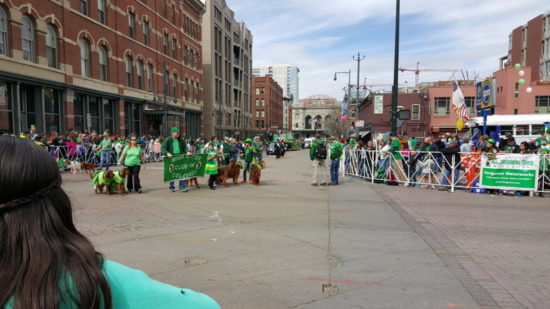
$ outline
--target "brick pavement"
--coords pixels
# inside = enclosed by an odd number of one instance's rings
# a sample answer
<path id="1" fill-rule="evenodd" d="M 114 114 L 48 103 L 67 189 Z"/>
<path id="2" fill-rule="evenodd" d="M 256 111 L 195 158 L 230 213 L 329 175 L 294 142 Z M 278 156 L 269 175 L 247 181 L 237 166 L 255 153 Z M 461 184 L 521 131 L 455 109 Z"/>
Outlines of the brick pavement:
<path id="1" fill-rule="evenodd" d="M 547 261 L 550 257 L 550 202 L 544 198 L 517 198 L 502 196 L 479 195 L 466 192 L 449 193 L 429 190 L 368 184 L 387 199 L 394 202 L 411 220 L 405 220 L 410 224 L 417 224 L 428 234 L 423 236 L 430 245 L 430 240 L 435 240 L 435 244 L 432 248 L 455 274 L 479 304 L 488 308 L 527 308 L 546 309 L 550 308 L 550 266 Z"/>

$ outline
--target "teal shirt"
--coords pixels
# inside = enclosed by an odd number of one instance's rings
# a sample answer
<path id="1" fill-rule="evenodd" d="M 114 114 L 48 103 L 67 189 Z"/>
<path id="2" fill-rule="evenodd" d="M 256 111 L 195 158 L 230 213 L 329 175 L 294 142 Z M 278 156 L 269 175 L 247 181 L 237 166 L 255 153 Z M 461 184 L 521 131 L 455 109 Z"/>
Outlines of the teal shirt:
<path id="1" fill-rule="evenodd" d="M 112 309 L 149 309 L 153 308 L 162 309 L 219 309 L 220 307 L 213 299 L 204 294 L 187 289 L 182 289 L 163 283 L 154 280 L 147 276 L 143 271 L 136 270 L 109 260 L 105 260 L 103 270 L 103 272 L 107 279 L 111 290 L 112 298 Z M 60 306 L 61 309 L 78 309 L 76 305 L 65 297 Z M 4 309 L 13 309 L 13 299 L 4 306 Z"/>

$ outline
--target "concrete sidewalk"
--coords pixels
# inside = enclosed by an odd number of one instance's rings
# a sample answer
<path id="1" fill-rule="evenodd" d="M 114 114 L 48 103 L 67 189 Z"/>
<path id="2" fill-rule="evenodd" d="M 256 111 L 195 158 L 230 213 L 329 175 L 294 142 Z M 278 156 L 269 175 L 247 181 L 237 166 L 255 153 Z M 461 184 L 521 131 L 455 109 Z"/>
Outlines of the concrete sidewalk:
<path id="1" fill-rule="evenodd" d="M 312 167 L 306 151 L 288 153 L 284 159 L 267 158 L 267 167 L 262 173 L 262 186 L 232 185 L 212 191 L 205 186 L 182 193 L 171 193 L 161 181 L 162 173 L 160 164 L 149 165 L 141 174 L 145 193 L 125 196 L 99 196 L 94 194 L 83 175 L 66 175 L 64 185 L 75 205 L 78 226 L 108 258 L 145 271 L 154 278 L 171 284 L 204 292 L 215 298 L 223 308 L 482 308 L 495 308 L 493 303 L 480 302 L 464 282 L 472 277 L 453 268 L 452 260 L 445 260 L 437 251 L 441 245 L 437 239 L 430 241 L 431 234 L 416 227 L 399 204 L 390 198 L 392 192 L 382 192 L 385 187 L 367 184 L 358 180 L 346 181 L 335 187 L 310 187 Z M 321 288 L 331 283 L 333 288 Z"/>

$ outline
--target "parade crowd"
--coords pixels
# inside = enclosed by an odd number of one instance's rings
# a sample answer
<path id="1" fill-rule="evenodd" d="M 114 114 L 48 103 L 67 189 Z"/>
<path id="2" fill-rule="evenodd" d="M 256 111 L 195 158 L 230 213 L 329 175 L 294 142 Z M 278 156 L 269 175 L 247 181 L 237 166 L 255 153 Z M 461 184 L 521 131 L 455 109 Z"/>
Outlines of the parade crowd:
<path id="1" fill-rule="evenodd" d="M 127 192 L 143 193 L 139 176 L 142 165 L 151 162 L 161 162 L 163 158 L 181 154 L 207 154 L 207 160 L 205 174 L 209 175 L 208 184 L 210 189 L 215 189 L 218 171 L 233 162 L 242 168 L 242 184 L 251 181 L 250 176 L 252 165 L 260 166 L 264 153 L 275 155 L 277 159 L 282 158 L 290 146 L 281 139 L 276 139 L 268 143 L 259 136 L 240 140 L 234 137 L 213 137 L 209 139 L 201 138 L 194 139 L 188 138 L 175 127 L 170 129 L 170 135 L 166 137 L 152 137 L 131 135 L 125 136 L 111 134 L 110 129 L 100 133 L 94 132 L 71 132 L 64 134 L 53 132 L 46 134 L 38 134 L 34 125 L 28 130 L 20 133 L 18 137 L 31 140 L 37 145 L 48 151 L 56 161 L 61 172 L 68 170 L 74 164 L 90 163 L 97 166 L 97 171 L 92 178 L 92 184 L 100 184 L 105 185 L 107 182 L 103 173 L 110 169 L 114 165 L 124 166 L 127 170 L 126 180 Z M 169 190 L 173 191 L 188 192 L 188 180 L 179 180 L 177 189 L 174 181 L 169 182 Z M 120 173 L 115 170 L 113 178 L 120 179 Z"/>
<path id="2" fill-rule="evenodd" d="M 343 174 L 361 177 L 376 183 L 410 186 L 443 190 L 449 190 L 451 186 L 472 189 L 478 185 L 481 157 L 485 156 L 491 161 L 500 153 L 527 154 L 536 154 L 540 156 L 539 165 L 539 179 L 538 190 L 541 197 L 550 187 L 550 127 L 545 132 L 534 140 L 517 143 L 513 135 L 508 135 L 498 143 L 486 134 L 472 140 L 469 136 L 461 136 L 449 133 L 442 135 L 437 139 L 430 137 L 420 139 L 394 136 L 390 134 L 374 142 L 358 140 L 356 138 L 342 139 L 331 137 L 326 140 L 317 135 L 310 145 L 310 158 L 313 164 L 313 186 L 328 185 L 339 185 L 338 177 Z M 490 193 L 501 194 L 526 195 L 526 191 L 510 190 L 498 190 L 490 189 Z M 327 168 L 330 168 L 330 182 L 327 181 Z"/>

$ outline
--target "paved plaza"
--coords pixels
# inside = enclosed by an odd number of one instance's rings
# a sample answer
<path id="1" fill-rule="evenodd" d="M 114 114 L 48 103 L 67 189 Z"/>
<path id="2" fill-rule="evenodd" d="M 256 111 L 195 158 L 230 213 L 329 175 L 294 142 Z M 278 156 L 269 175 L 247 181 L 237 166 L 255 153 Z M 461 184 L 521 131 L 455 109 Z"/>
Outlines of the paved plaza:
<path id="1" fill-rule="evenodd" d="M 550 309 L 550 200 L 546 198 L 520 198 L 472 194 L 467 192 L 448 193 L 434 190 L 387 186 L 349 178 L 336 187 L 311 187 L 311 165 L 307 151 L 289 152 L 280 161 L 269 156 L 259 187 L 243 184 L 209 190 L 204 179 L 199 179 L 200 189 L 171 193 L 162 181 L 162 167 L 160 163 L 148 164 L 141 176 L 144 193 L 121 196 L 95 195 L 85 174 L 64 174 L 64 187 L 73 201 L 77 226 L 107 258 L 144 271 L 157 280 L 203 292 L 215 298 L 223 308 L 523 308 Z"/>

